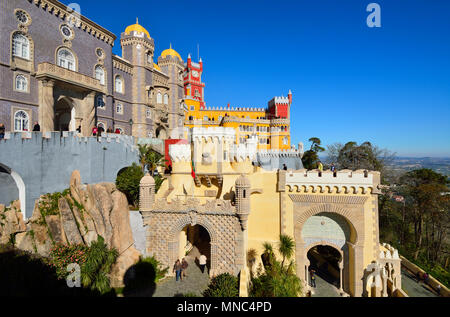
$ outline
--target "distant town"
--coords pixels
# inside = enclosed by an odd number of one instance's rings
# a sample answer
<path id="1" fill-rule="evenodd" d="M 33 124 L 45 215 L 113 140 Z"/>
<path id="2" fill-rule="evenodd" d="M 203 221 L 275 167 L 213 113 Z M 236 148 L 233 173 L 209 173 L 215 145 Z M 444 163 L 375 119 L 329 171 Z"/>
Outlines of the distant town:
<path id="1" fill-rule="evenodd" d="M 432 169 L 436 172 L 450 177 L 450 157 L 442 158 L 424 157 L 420 158 L 414 157 L 396 157 L 388 166 L 395 171 L 401 173 L 417 169 L 426 168 Z"/>

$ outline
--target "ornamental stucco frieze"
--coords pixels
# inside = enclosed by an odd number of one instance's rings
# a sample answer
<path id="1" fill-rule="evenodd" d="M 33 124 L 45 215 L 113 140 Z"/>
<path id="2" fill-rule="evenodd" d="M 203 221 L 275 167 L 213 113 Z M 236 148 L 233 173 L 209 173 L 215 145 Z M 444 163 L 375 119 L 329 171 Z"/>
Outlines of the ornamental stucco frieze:
<path id="1" fill-rule="evenodd" d="M 199 199 L 193 198 L 181 199 L 177 198 L 169 202 L 165 198 L 161 198 L 156 201 L 153 208 L 152 212 L 157 213 L 188 213 L 193 210 L 199 213 L 210 214 L 235 215 L 235 208 L 232 206 L 230 201 L 220 200 L 208 200 L 205 204 L 201 205 Z"/>

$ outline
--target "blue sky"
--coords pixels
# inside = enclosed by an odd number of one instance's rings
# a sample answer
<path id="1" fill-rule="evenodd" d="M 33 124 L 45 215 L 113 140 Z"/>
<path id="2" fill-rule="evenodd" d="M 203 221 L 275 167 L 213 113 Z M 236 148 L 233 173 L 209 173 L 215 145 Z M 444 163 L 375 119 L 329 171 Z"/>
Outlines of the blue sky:
<path id="1" fill-rule="evenodd" d="M 274 95 L 286 95 L 291 88 L 294 100 L 291 112 L 292 143 L 304 142 L 307 148 L 309 137 L 319 137 L 324 144 L 368 141 L 402 155 L 419 156 L 450 156 L 450 1 L 446 0 L 256 0 L 140 1 L 136 0 L 118 1 L 101 1 L 75 0 L 62 3 L 77 2 L 81 8 L 82 14 L 116 34 L 118 38 L 127 25 L 135 23 L 136 17 L 155 40 L 157 56 L 171 44 L 185 60 L 189 52 L 196 60 L 198 43 L 204 64 L 203 80 L 206 84 L 205 97 L 208 106 L 265 106 Z M 381 28 L 368 28 L 366 6 L 375 1 L 381 6 Z M 117 38 L 114 49 L 115 54 L 121 55 L 120 42 Z"/>

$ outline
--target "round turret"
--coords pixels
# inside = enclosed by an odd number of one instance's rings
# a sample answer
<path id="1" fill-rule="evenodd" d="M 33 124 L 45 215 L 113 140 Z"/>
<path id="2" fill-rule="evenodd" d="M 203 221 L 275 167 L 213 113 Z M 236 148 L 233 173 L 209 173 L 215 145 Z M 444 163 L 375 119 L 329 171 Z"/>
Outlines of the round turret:
<path id="1" fill-rule="evenodd" d="M 155 201 L 155 182 L 152 176 L 148 173 L 141 179 L 140 184 L 139 199 L 140 211 L 151 211 L 154 203 Z"/>

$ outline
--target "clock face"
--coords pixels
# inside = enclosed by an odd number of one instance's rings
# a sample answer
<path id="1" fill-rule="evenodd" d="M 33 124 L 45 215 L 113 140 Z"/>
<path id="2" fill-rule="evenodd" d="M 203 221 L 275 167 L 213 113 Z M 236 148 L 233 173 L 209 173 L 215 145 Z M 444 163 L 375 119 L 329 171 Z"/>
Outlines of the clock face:
<path id="1" fill-rule="evenodd" d="M 199 73 L 198 72 L 194 70 L 195 71 L 192 71 L 193 78 L 194 77 L 198 77 L 199 75 Z"/>

